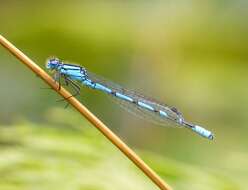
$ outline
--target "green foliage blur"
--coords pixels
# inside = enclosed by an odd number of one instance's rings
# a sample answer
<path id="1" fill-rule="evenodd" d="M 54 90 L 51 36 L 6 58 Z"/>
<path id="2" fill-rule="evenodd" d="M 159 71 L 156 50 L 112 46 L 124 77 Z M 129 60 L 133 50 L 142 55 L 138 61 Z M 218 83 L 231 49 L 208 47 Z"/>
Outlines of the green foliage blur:
<path id="1" fill-rule="evenodd" d="M 13 43 L 44 69 L 47 58 L 54 56 L 66 61 L 82 65 L 91 71 L 131 89 L 135 89 L 151 97 L 178 108 L 183 114 L 186 120 L 201 125 L 214 132 L 216 138 L 211 142 L 202 138 L 185 129 L 160 127 L 135 117 L 122 109 L 103 94 L 86 88 L 82 88 L 80 100 L 130 146 L 136 150 L 146 162 L 160 174 L 175 189 L 194 189 L 198 190 L 213 189 L 220 190 L 245 189 L 248 172 L 247 128 L 248 120 L 248 74 L 248 23 L 248 2 L 241 0 L 236 1 L 67 1 L 0 1 L 0 33 Z M 65 103 L 55 101 L 61 98 L 51 90 L 47 89 L 47 85 L 31 72 L 4 49 L 0 47 L 0 160 L 0 189 L 14 190 L 19 189 L 84 189 L 88 190 L 109 189 L 157 189 L 154 185 L 96 130 L 71 107 L 64 109 Z"/>

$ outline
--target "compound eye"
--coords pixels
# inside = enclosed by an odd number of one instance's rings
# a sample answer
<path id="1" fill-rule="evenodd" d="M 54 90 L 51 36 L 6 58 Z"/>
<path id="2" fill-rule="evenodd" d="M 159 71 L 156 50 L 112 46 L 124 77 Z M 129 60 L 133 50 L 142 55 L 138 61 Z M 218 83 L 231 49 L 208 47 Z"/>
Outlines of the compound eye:
<path id="1" fill-rule="evenodd" d="M 52 64 L 56 64 L 60 61 L 58 59 L 54 58 L 52 59 L 50 59 L 50 63 Z"/>

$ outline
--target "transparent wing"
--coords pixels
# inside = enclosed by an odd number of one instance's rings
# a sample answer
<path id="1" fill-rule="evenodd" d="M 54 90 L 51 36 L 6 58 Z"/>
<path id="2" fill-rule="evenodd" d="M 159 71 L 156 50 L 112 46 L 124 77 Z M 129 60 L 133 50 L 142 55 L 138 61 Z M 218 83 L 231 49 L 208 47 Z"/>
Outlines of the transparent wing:
<path id="1" fill-rule="evenodd" d="M 160 103 L 157 101 L 151 98 L 149 98 L 141 94 L 131 90 L 127 90 L 126 88 L 121 87 L 121 86 L 99 76 L 95 74 L 88 72 L 88 78 L 94 82 L 99 83 L 115 91 L 127 96 L 131 97 L 133 100 L 142 102 L 147 104 L 151 106 L 156 110 L 165 112 L 168 116 L 169 117 L 164 117 L 159 114 L 159 112 L 150 111 L 141 107 L 136 104 L 124 100 L 112 95 L 111 96 L 120 106 L 129 112 L 139 117 L 160 125 L 167 126 L 175 126 L 180 127 L 180 122 L 183 118 L 181 114 L 176 108 L 172 107 L 172 108 L 167 105 Z"/>
<path id="2" fill-rule="evenodd" d="M 130 113 L 142 119 L 144 119 L 155 124 L 165 126 L 173 127 L 177 126 L 178 127 L 177 123 L 173 122 L 172 120 L 166 119 L 153 112 L 143 109 L 142 108 L 131 103 L 125 101 L 115 97 L 111 99 L 118 104 L 124 109 Z"/>

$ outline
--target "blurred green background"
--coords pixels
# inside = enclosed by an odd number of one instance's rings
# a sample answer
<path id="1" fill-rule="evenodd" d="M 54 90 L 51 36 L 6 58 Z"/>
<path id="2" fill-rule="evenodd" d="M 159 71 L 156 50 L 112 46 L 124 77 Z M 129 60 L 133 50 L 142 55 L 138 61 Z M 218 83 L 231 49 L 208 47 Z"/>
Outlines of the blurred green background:
<path id="1" fill-rule="evenodd" d="M 46 59 L 53 55 L 70 62 L 80 64 L 89 70 L 129 88 L 134 89 L 178 108 L 187 120 L 203 126 L 214 132 L 216 139 L 211 142 L 183 129 L 160 127 L 135 117 L 124 111 L 103 94 L 83 87 L 80 100 L 130 146 L 175 189 L 217 190 L 246 189 L 248 172 L 247 128 L 248 120 L 247 106 L 248 102 L 247 74 L 248 64 L 248 46 L 247 1 L 240 0 L 236 1 L 67 1 L 0 1 L 0 33 L 7 38 L 37 63 L 44 68 Z M 25 189 L 83 189 L 87 190 L 114 189 L 157 189 L 154 185 L 128 160 L 96 130 L 72 108 L 64 109 L 64 103 L 55 101 L 61 98 L 50 90 L 43 90 L 47 85 L 26 68 L 8 52 L 0 47 L 0 106 L 0 189 L 8 190 Z"/>

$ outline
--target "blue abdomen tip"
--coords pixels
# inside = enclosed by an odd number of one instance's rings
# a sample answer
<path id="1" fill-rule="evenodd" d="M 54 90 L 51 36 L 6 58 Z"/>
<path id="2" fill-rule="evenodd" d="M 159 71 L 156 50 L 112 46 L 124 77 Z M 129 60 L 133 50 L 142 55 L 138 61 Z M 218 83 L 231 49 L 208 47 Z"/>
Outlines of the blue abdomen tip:
<path id="1" fill-rule="evenodd" d="M 202 136 L 211 140 L 213 140 L 214 136 L 215 135 L 211 134 L 213 133 L 207 130 L 202 127 L 196 125 L 193 129 L 192 127 L 192 130 Z"/>

